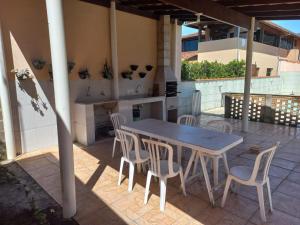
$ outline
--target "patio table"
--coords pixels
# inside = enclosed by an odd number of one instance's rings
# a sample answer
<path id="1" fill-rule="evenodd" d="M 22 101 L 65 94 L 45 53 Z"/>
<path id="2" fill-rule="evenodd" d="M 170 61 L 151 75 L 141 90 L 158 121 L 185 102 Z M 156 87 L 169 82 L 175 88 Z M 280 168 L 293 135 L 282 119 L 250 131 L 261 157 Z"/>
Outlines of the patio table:
<path id="1" fill-rule="evenodd" d="M 213 192 L 208 175 L 205 161 L 204 156 L 211 155 L 217 156 L 225 153 L 232 148 L 236 146 L 242 142 L 243 138 L 239 136 L 220 132 L 199 127 L 194 127 L 182 125 L 177 124 L 154 119 L 147 119 L 134 122 L 132 122 L 122 126 L 121 128 L 125 130 L 167 142 L 168 143 L 189 148 L 193 151 L 192 152 L 184 176 L 185 182 L 186 182 L 192 165 L 194 161 L 196 156 L 199 156 L 207 188 L 210 201 L 214 207 L 214 201 Z"/>

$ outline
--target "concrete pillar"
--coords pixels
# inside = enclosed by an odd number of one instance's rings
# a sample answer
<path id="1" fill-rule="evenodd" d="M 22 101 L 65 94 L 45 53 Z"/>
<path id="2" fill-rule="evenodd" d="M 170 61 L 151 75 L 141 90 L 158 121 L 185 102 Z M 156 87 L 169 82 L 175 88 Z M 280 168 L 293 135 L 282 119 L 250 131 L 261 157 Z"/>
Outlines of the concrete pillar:
<path id="1" fill-rule="evenodd" d="M 255 19 L 253 16 L 251 19 L 251 27 L 248 31 L 247 45 L 246 60 L 246 72 L 245 76 L 244 93 L 243 103 L 242 118 L 242 131 L 247 132 L 248 130 L 248 122 L 249 124 L 248 117 L 249 111 L 250 91 L 251 82 L 252 70 L 252 65 L 253 45 L 254 32 L 255 24 Z"/>
<path id="2" fill-rule="evenodd" d="M 112 64 L 113 80 L 113 98 L 115 99 L 119 99 L 119 78 L 118 59 L 117 40 L 117 31 L 116 8 L 116 4 L 115 0 L 111 0 L 110 11 L 110 29 L 111 49 Z"/>
<path id="3" fill-rule="evenodd" d="M 51 54 L 53 73 L 53 79 L 56 111 L 59 153 L 61 180 L 62 190 L 63 212 L 63 218 L 69 218 L 75 215 L 76 211 L 75 177 L 74 174 L 73 145 L 72 141 L 71 128 L 70 100 L 69 95 L 69 80 L 67 66 L 67 58 L 65 40 L 65 36 L 63 15 L 62 0 L 46 0 L 46 4 L 48 20 Z"/>
<path id="4" fill-rule="evenodd" d="M 200 49 L 200 44 L 201 40 L 202 30 L 200 22 L 201 22 L 200 15 L 199 15 L 197 20 L 198 24 L 198 52 Z"/>
<path id="5" fill-rule="evenodd" d="M 210 28 L 207 27 L 205 30 L 205 41 L 210 41 Z"/>
<path id="6" fill-rule="evenodd" d="M 237 44 L 237 60 L 240 61 L 240 27 L 237 27 L 236 30 Z"/>
<path id="7" fill-rule="evenodd" d="M 13 121 L 13 116 L 10 98 L 9 83 L 6 67 L 5 54 L 3 36 L 1 24 L 1 21 L 0 23 L 0 95 L 2 110 L 3 122 L 5 138 L 6 147 L 7 155 L 7 159 L 10 160 L 14 159 L 16 156 L 16 147 L 14 130 Z"/>
<path id="8" fill-rule="evenodd" d="M 173 25 L 172 34 L 172 54 L 171 58 L 172 62 L 172 69 L 178 81 L 181 81 L 181 55 L 182 47 L 181 36 L 182 36 L 181 32 L 182 28 L 181 25 L 178 25 L 178 22 L 176 18 Z"/>

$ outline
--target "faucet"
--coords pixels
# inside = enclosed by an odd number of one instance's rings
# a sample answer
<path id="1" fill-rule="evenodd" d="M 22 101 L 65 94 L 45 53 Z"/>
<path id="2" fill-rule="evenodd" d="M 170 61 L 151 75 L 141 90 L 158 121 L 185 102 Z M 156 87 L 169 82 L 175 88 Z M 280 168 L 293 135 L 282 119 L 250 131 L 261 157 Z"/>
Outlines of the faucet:
<path id="1" fill-rule="evenodd" d="M 135 92 L 137 95 L 140 91 L 138 90 L 142 88 L 142 87 L 141 83 L 140 85 L 139 83 L 136 87 Z"/>

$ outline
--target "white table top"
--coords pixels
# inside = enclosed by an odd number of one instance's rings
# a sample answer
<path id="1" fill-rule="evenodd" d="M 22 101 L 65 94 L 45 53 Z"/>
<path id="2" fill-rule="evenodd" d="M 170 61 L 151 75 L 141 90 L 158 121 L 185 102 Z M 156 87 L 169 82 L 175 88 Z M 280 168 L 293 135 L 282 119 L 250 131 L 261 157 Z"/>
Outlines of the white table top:
<path id="1" fill-rule="evenodd" d="M 203 128 L 180 125 L 173 123 L 152 119 L 146 119 L 136 122 L 132 122 L 122 126 L 122 129 L 154 138 L 165 141 L 172 144 L 184 146 L 192 149 L 201 151 L 208 154 L 215 155 L 219 155 L 234 147 L 242 142 L 243 142 L 243 138 L 237 135 L 229 134 Z"/>

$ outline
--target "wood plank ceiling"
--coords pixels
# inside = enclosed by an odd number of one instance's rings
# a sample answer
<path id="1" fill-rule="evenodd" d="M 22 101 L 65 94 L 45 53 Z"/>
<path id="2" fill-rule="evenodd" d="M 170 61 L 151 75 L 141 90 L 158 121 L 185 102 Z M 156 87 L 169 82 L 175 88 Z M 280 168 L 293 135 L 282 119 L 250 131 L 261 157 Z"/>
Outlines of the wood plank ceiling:
<path id="1" fill-rule="evenodd" d="M 116 0 L 117 6 L 118 9 L 140 15 L 157 19 L 161 15 L 168 15 L 179 20 L 179 22 L 193 21 L 197 21 L 197 14 L 201 13 L 201 21 L 213 21 L 214 19 L 229 23 L 230 24 L 248 28 L 249 26 L 250 17 L 254 17 L 258 20 L 281 20 L 300 19 L 300 0 Z M 100 5 L 109 6 L 110 0 L 80 0 Z"/>

